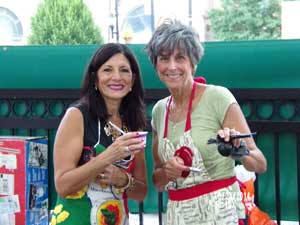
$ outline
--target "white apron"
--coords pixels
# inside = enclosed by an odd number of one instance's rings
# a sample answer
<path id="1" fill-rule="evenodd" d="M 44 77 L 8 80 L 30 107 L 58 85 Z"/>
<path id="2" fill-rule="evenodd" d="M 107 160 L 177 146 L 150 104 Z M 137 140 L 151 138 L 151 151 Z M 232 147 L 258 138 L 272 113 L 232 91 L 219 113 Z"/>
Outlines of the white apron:
<path id="1" fill-rule="evenodd" d="M 233 190 L 233 185 L 237 185 L 235 181 L 233 184 L 206 194 L 183 200 L 168 200 L 167 211 L 165 220 L 165 225 L 197 225 L 201 224 L 206 225 L 234 225 L 238 224 L 238 211 L 245 209 L 238 209 L 238 205 L 240 205 L 242 195 Z M 186 178 L 179 178 L 175 181 L 171 181 L 166 185 L 166 189 L 170 191 L 188 188 L 203 183 L 212 181 L 204 165 L 202 156 L 200 152 L 193 142 L 191 135 L 191 116 L 192 102 L 197 84 L 194 83 L 189 103 L 187 114 L 185 130 L 179 142 L 176 146 L 167 138 L 168 126 L 168 117 L 172 98 L 169 99 L 166 111 L 165 120 L 165 124 L 163 142 L 162 156 L 164 161 L 165 161 L 173 157 L 177 149 L 183 146 L 190 148 L 193 154 L 192 162 L 192 166 L 201 169 L 200 173 L 191 172 Z"/>

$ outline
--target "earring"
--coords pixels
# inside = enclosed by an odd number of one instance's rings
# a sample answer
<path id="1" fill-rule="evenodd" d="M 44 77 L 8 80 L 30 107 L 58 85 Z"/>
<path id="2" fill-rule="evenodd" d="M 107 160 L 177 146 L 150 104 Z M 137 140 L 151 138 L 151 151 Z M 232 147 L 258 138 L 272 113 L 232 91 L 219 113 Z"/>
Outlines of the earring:
<path id="1" fill-rule="evenodd" d="M 94 88 L 96 92 L 98 89 L 96 84 Z"/>

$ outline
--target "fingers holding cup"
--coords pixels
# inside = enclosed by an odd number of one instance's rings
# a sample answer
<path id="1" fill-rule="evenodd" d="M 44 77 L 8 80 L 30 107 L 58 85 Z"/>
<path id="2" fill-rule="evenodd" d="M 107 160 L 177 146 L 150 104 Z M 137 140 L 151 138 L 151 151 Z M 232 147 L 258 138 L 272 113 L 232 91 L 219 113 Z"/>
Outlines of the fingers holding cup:
<path id="1" fill-rule="evenodd" d="M 129 146 L 125 146 L 124 149 L 125 152 L 127 153 L 131 153 Z"/>

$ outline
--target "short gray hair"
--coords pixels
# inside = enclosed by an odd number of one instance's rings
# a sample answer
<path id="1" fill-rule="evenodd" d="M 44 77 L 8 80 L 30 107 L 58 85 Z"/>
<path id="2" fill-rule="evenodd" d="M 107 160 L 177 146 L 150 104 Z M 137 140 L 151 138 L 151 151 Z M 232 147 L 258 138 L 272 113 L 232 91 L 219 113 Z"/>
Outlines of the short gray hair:
<path id="1" fill-rule="evenodd" d="M 204 50 L 200 42 L 199 36 L 197 32 L 191 27 L 183 24 L 177 20 L 172 20 L 168 19 L 163 22 L 155 31 L 152 37 L 149 42 L 146 46 L 145 49 L 147 53 L 149 58 L 154 66 L 156 66 L 158 56 L 164 51 L 169 52 L 167 53 L 172 54 L 176 48 L 181 52 L 187 55 L 189 58 L 193 67 L 195 68 L 204 54 Z"/>

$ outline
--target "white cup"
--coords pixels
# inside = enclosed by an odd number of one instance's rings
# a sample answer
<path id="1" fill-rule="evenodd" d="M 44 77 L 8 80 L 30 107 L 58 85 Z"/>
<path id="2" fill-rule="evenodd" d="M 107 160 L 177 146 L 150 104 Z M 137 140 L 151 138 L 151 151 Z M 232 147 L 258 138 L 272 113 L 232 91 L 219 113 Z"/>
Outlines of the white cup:
<path id="1" fill-rule="evenodd" d="M 143 139 L 144 144 L 146 145 L 148 131 L 139 131 L 138 134 L 139 132 L 139 137 Z"/>

